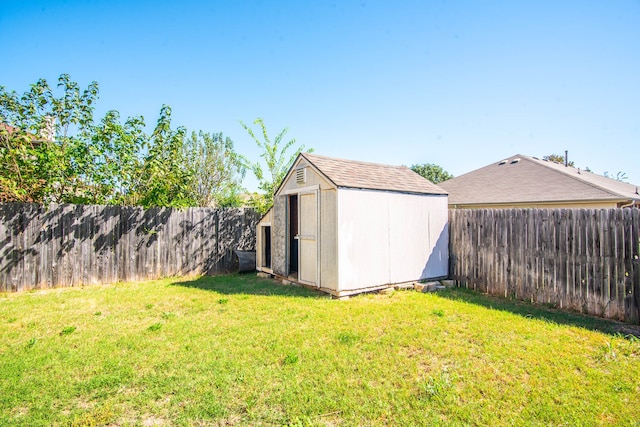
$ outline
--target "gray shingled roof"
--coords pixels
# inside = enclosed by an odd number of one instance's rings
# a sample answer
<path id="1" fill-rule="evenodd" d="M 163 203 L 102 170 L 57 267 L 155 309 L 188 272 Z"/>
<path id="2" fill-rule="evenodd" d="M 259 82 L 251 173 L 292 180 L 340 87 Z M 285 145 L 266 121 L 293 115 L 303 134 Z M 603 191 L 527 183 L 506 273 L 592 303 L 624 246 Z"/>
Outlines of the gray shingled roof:
<path id="1" fill-rule="evenodd" d="M 405 166 L 394 166 L 334 158 L 327 157 L 309 153 L 302 153 L 299 155 L 305 159 L 337 187 L 391 191 L 407 193 L 447 195 L 446 191 L 422 177 Z"/>
<path id="2" fill-rule="evenodd" d="M 560 202 L 640 200 L 637 186 L 612 179 L 586 171 L 533 157 L 519 154 L 438 184 L 449 193 L 449 204 L 479 204 Z"/>

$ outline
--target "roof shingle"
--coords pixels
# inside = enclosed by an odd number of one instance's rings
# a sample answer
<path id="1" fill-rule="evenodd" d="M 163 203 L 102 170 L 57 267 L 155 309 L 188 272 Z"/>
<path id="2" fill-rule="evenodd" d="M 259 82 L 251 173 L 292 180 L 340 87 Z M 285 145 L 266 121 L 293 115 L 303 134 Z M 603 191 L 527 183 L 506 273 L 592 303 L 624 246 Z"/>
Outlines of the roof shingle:
<path id="1" fill-rule="evenodd" d="M 352 188 L 378 190 L 422 194 L 432 194 L 447 195 L 446 191 L 404 166 L 394 166 L 372 163 L 327 157 L 309 153 L 301 153 L 300 156 L 304 158 L 339 188 Z"/>
<path id="2" fill-rule="evenodd" d="M 519 154 L 438 184 L 449 192 L 449 204 L 493 204 L 557 202 L 607 200 L 615 201 L 626 200 L 640 200 L 638 188 L 634 185 L 612 179 L 586 171 L 533 157 Z"/>

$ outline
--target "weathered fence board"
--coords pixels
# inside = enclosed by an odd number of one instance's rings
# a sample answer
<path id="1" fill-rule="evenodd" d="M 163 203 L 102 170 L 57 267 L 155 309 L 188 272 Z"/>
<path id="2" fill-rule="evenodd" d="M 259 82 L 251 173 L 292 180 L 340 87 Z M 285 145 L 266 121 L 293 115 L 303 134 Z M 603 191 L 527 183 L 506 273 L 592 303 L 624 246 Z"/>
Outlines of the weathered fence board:
<path id="1" fill-rule="evenodd" d="M 255 250 L 255 229 L 259 216 L 251 209 L 226 209 L 192 208 L 186 209 L 122 207 L 117 206 L 51 205 L 0 203 L 0 291 L 19 291 L 33 289 L 149 279 L 168 276 L 221 272 L 231 268 L 233 250 Z"/>
<path id="2" fill-rule="evenodd" d="M 472 288 L 488 293 L 548 304 L 594 315 L 635 323 L 640 323 L 640 210 L 636 209 L 557 209 L 553 210 L 537 209 L 466 210 L 452 209 L 450 213 L 450 275 L 460 286 Z"/>

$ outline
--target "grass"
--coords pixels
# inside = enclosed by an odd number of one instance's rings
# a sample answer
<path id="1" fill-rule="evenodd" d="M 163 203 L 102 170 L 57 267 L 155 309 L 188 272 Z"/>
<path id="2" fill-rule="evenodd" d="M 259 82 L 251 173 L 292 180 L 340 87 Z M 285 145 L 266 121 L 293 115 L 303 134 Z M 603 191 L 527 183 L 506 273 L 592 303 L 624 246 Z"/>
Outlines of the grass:
<path id="1" fill-rule="evenodd" d="M 638 425 L 640 401 L 640 339 L 619 332 L 633 327 L 540 307 L 491 298 L 465 290 L 450 290 L 437 295 L 405 291 L 384 295 L 364 295 L 341 302 L 302 288 L 277 285 L 249 274 L 192 279 L 177 279 L 0 295 L 0 425 L 114 425 L 278 425 L 301 426 L 469 425 Z"/>

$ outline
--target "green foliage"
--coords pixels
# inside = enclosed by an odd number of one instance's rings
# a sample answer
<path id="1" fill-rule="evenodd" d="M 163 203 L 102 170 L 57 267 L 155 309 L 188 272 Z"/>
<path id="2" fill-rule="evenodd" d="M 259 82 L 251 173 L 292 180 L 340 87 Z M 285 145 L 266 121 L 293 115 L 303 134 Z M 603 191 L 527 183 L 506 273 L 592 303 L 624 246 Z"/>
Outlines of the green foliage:
<path id="1" fill-rule="evenodd" d="M 435 184 L 445 181 L 454 177 L 454 176 L 442 168 L 441 166 L 429 163 L 418 165 L 413 165 L 409 168 L 424 178 L 430 181 Z"/>
<path id="2" fill-rule="evenodd" d="M 187 163 L 184 144 L 186 129 L 180 126 L 175 130 L 171 128 L 171 108 L 165 104 L 161 109 L 159 118 L 150 139 L 149 146 L 149 151 L 144 161 L 139 188 L 139 204 L 145 207 L 157 206 L 162 207 L 188 207 L 197 205 L 192 190 L 193 176 Z"/>
<path id="3" fill-rule="evenodd" d="M 255 192 L 250 194 L 249 193 L 248 205 L 261 214 L 265 214 L 273 205 L 273 197 L 267 197 L 267 195 Z"/>
<path id="4" fill-rule="evenodd" d="M 283 143 L 283 140 L 289 128 L 283 129 L 271 142 L 263 119 L 257 118 L 253 124 L 259 125 L 262 138 L 258 138 L 253 130 L 248 126 L 244 122 L 240 121 L 241 126 L 245 129 L 262 151 L 261 157 L 262 162 L 258 161 L 253 162 L 245 158 L 244 159 L 246 165 L 254 174 L 258 180 L 258 187 L 263 193 L 259 195 L 255 195 L 250 199 L 250 203 L 258 212 L 265 213 L 273 204 L 273 198 L 276 191 L 291 166 L 298 155 L 306 149 L 304 145 L 297 148 L 290 156 L 288 152 L 296 142 L 295 138 Z M 266 173 L 263 167 L 263 161 L 266 166 Z M 311 149 L 306 152 L 314 151 Z"/>
<path id="5" fill-rule="evenodd" d="M 35 346 L 37 342 L 37 338 L 35 337 L 31 337 L 27 342 L 26 346 L 25 347 L 26 349 L 30 349 L 34 347 Z"/>
<path id="6" fill-rule="evenodd" d="M 426 381 L 422 384 L 421 391 L 422 396 L 427 400 L 436 400 L 443 401 L 452 388 L 452 381 L 446 369 L 443 369 L 438 376 L 429 376 Z"/>
<path id="7" fill-rule="evenodd" d="M 152 332 L 160 330 L 162 328 L 162 324 L 160 323 L 155 323 L 151 325 L 147 328 L 147 330 Z"/>
<path id="8" fill-rule="evenodd" d="M 240 157 L 234 152 L 232 140 L 215 133 L 194 132 L 189 139 L 184 127 L 172 128 L 170 106 L 162 106 L 156 126 L 150 135 L 144 132 L 145 124 L 141 116 L 130 117 L 123 121 L 116 110 L 109 111 L 96 123 L 93 116 L 95 103 L 98 97 L 98 83 L 92 82 L 84 91 L 64 73 L 58 78 L 57 95 L 42 78 L 21 96 L 0 86 L 0 201 L 106 204 L 178 207 L 201 206 L 240 206 L 240 183 L 245 170 Z"/>
<path id="9" fill-rule="evenodd" d="M 60 333 L 61 336 L 68 335 L 72 333 L 76 330 L 76 327 L 74 326 L 67 326 L 62 329 Z"/>
<path id="10" fill-rule="evenodd" d="M 172 312 L 163 312 L 161 316 L 162 319 L 165 320 L 170 320 L 176 317 L 176 314 Z"/>
<path id="11" fill-rule="evenodd" d="M 6 129 L 0 129 L 0 167 L 2 171 L 0 178 L 0 201 L 31 202 L 41 201 L 53 194 L 56 181 L 53 168 L 64 162 L 62 148 L 50 141 L 36 140 L 34 136 L 18 129 L 10 131 Z"/>
<path id="12" fill-rule="evenodd" d="M 202 131 L 198 133 L 194 132 L 185 142 L 186 160 L 191 169 L 193 176 L 192 189 L 194 198 L 198 206 L 211 206 L 236 207 L 241 204 L 240 193 L 242 189 L 241 182 L 244 177 L 246 169 L 240 157 L 234 150 L 233 141 L 221 133 L 206 133 Z"/>
<path id="13" fill-rule="evenodd" d="M 145 125 L 142 116 L 130 117 L 122 124 L 120 120 L 120 114 L 113 110 L 106 113 L 98 125 L 94 127 L 89 148 L 90 156 L 93 160 L 87 164 L 85 176 L 95 190 L 95 198 L 93 202 L 106 204 L 135 205 L 139 203 L 139 190 L 142 178 L 141 173 L 144 163 L 142 152 L 148 148 L 149 140 L 143 129 Z"/>
<path id="14" fill-rule="evenodd" d="M 340 332 L 336 337 L 338 342 L 342 344 L 349 345 L 349 346 L 354 344 L 360 340 L 360 338 L 357 334 L 350 332 Z"/>
<path id="15" fill-rule="evenodd" d="M 297 363 L 299 359 L 299 356 L 295 353 L 289 353 L 283 358 L 282 363 L 284 365 L 291 365 Z"/>
<path id="16" fill-rule="evenodd" d="M 0 178 L 0 200 L 7 201 L 36 202 L 73 202 L 87 197 L 92 190 L 82 180 L 82 168 L 89 160 L 85 137 L 90 134 L 93 120 L 94 103 L 98 96 L 98 85 L 93 81 L 82 93 L 77 82 L 72 82 L 68 74 L 63 74 L 59 77 L 57 87 L 61 93 L 57 97 L 45 79 L 41 79 L 20 97 L 15 91 L 10 92 L 0 85 L 0 121 L 12 129 L 3 128 L 0 137 L 0 164 L 2 171 Z"/>
<path id="17" fill-rule="evenodd" d="M 619 171 L 615 174 L 605 171 L 602 175 L 606 177 L 620 182 L 624 182 L 628 180 L 626 173 L 622 171 Z M 565 163 L 565 156 L 554 154 L 543 156 L 543 160 L 549 161 L 564 165 Z M 566 164 L 571 167 L 576 167 L 574 161 L 570 161 Z M 593 172 L 588 166 L 583 169 L 588 172 Z"/>
<path id="18" fill-rule="evenodd" d="M 560 164 L 564 165 L 565 163 L 565 155 L 551 154 L 549 155 L 543 156 L 543 160 L 549 161 Z M 567 166 L 575 167 L 575 163 L 573 161 L 569 161 Z"/>
<path id="19" fill-rule="evenodd" d="M 605 171 L 604 174 L 605 177 L 613 179 L 620 182 L 624 182 L 628 180 L 628 177 L 625 172 L 619 171 L 614 175 L 613 174 L 608 172 L 609 171 Z"/>

